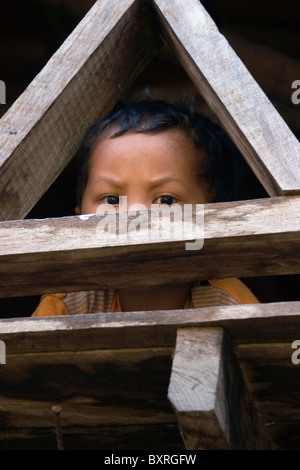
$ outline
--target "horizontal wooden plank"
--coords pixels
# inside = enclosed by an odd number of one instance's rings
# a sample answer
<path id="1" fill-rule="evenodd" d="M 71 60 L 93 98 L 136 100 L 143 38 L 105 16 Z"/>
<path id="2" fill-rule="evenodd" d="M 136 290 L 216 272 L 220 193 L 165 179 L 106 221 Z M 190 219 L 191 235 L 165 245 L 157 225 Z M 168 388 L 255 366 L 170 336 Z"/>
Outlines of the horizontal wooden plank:
<path id="1" fill-rule="evenodd" d="M 125 448 L 133 443 L 138 449 L 149 448 L 149 444 L 142 436 L 138 436 L 138 430 L 145 430 L 145 435 L 152 436 L 151 428 L 156 430 L 161 436 L 169 436 L 165 445 L 172 447 L 171 434 L 177 446 L 182 446 L 179 432 L 175 426 L 175 417 L 166 396 L 170 371 L 172 350 L 168 348 L 141 349 L 104 351 L 99 350 L 75 352 L 36 354 L 15 354 L 8 357 L 7 367 L 0 368 L 0 449 L 20 447 L 30 448 L 30 439 L 35 441 L 37 446 L 52 445 L 55 449 L 55 418 L 51 408 L 57 404 L 61 407 L 60 418 L 63 442 L 65 450 L 74 449 L 71 436 L 75 434 L 88 434 L 92 441 L 97 441 L 100 449 L 105 449 L 104 443 L 112 445 L 114 449 Z M 77 442 L 80 448 L 85 448 L 87 436 L 83 441 Z M 104 435 L 109 428 L 111 439 L 107 439 Z M 15 443 L 11 443 L 12 435 L 16 439 Z M 118 442 L 115 434 L 120 431 Z M 35 434 L 39 430 L 39 439 Z M 98 443 L 101 436 L 103 443 Z M 119 441 L 124 436 L 124 442 Z"/>
<path id="2" fill-rule="evenodd" d="M 6 366 L 0 369 L 0 417 L 1 429 L 5 416 L 6 426 L 11 428 L 24 427 L 48 427 L 53 420 L 52 406 L 58 404 L 63 406 L 62 423 L 65 427 L 77 426 L 124 425 L 162 423 L 174 423 L 175 419 L 170 405 L 167 399 L 167 390 L 170 372 L 172 350 L 168 348 L 136 348 L 115 350 L 73 352 L 38 354 L 16 354 L 8 356 Z M 156 380 L 152 381 L 155 374 Z"/>
<path id="3" fill-rule="evenodd" d="M 138 232 L 129 228 L 138 215 L 128 217 L 125 228 L 121 235 L 107 239 L 103 227 L 111 216 L 83 216 L 41 220 L 8 221 L 0 223 L 0 277 L 3 281 L 0 287 L 0 297 L 7 297 L 108 288 L 163 284 L 182 281 L 232 277 L 250 277 L 281 274 L 295 274 L 300 272 L 300 234 L 300 197 L 285 197 L 228 203 L 210 204 L 204 206 L 204 244 L 202 248 L 187 250 L 187 243 L 193 243 L 196 236 L 203 236 L 199 222 L 198 213 L 194 212 L 192 220 L 199 231 L 186 233 L 183 222 L 175 220 L 169 224 L 178 231 L 163 238 L 157 231 L 158 225 L 153 224 L 153 212 L 145 212 L 147 224 Z M 203 245 L 193 244 L 193 248 Z M 152 238 L 153 231 L 157 238 Z"/>
<path id="4" fill-rule="evenodd" d="M 0 339 L 5 341 L 7 352 L 6 364 L 0 368 L 0 449 L 11 444 L 10 436 L 17 435 L 21 446 L 31 445 L 28 439 L 35 437 L 37 428 L 45 440 L 45 446 L 54 435 L 54 423 L 51 407 L 56 404 L 62 405 L 63 436 L 67 435 L 69 443 L 74 427 L 81 428 L 82 433 L 90 433 L 92 441 L 110 426 L 113 437 L 121 426 L 129 432 L 132 427 L 139 426 L 154 426 L 158 429 L 174 426 L 174 418 L 168 406 L 166 393 L 178 328 L 197 327 L 221 327 L 226 330 L 240 364 L 247 386 L 254 397 L 265 424 L 274 436 L 277 448 L 300 447 L 300 437 L 295 424 L 300 422 L 299 405 L 299 367 L 291 362 L 292 342 L 300 336 L 300 302 L 232 306 L 193 310 L 115 313 L 46 318 L 0 319 Z M 293 429 L 293 438 L 290 442 L 286 433 Z M 112 440 L 114 448 L 118 448 L 118 441 Z M 174 430 L 176 442 L 179 436 Z M 138 445 L 143 445 L 138 438 Z"/>
<path id="5" fill-rule="evenodd" d="M 300 162 L 299 158 L 300 146 L 299 142 L 224 37 L 219 32 L 215 24 L 198 0 L 174 0 L 171 4 L 163 0 L 154 0 L 166 38 L 169 40 L 183 66 L 197 88 L 221 122 L 265 188 L 271 196 L 287 194 L 300 194 Z"/>
<path id="6" fill-rule="evenodd" d="M 76 315 L 72 316 L 50 317 L 36 317 L 0 320 L 0 339 L 6 343 L 7 355 L 46 352 L 91 350 L 96 349 L 113 349 L 149 347 L 175 347 L 177 329 L 181 327 L 225 327 L 233 345 L 255 343 L 291 343 L 298 338 L 300 331 L 300 302 L 281 302 L 278 303 L 239 305 L 169 311 L 130 312 Z"/>
<path id="7" fill-rule="evenodd" d="M 177 423 L 159 424 L 152 424 L 117 426 L 90 426 L 64 427 L 62 430 L 62 437 L 64 449 L 68 451 L 88 450 L 105 451 L 103 454 L 111 457 L 112 453 L 107 449 L 112 449 L 115 451 L 126 451 L 128 452 L 121 455 L 129 455 L 128 451 L 132 449 L 140 451 L 138 456 L 142 458 L 142 451 L 147 451 L 144 456 L 146 461 L 150 452 L 154 449 L 165 453 L 169 448 L 171 452 L 178 451 L 184 452 L 184 446 L 178 428 Z M 39 427 L 13 428 L 5 428 L 5 430 L 0 430 L 0 450 L 56 450 L 56 440 L 54 427 L 53 423 L 52 427 L 44 428 Z"/>
<path id="8" fill-rule="evenodd" d="M 91 351 L 87 353 L 39 353 L 10 355 L 8 364 L 0 370 L 1 395 L 0 400 L 0 449 L 26 448 L 31 446 L 30 439 L 37 446 L 55 445 L 54 420 L 51 407 L 58 403 L 62 406 L 61 419 L 65 449 L 72 448 L 72 434 L 81 434 L 90 436 L 92 448 L 98 442 L 99 448 L 105 448 L 103 444 L 109 442 L 113 449 L 125 448 L 133 443 L 139 448 L 148 444 L 134 430 L 140 429 L 151 435 L 151 429 L 161 430 L 162 434 L 169 429 L 167 448 L 172 448 L 171 434 L 179 446 L 179 432 L 174 423 L 175 417 L 169 412 L 165 394 L 166 386 L 164 375 L 168 378 L 172 351 L 164 348 L 159 351 L 154 349 L 149 353 L 137 350 L 101 351 Z M 270 375 L 276 377 L 277 364 L 275 359 L 272 364 L 264 368 L 268 382 L 259 374 L 254 382 L 255 374 L 247 375 L 247 371 L 243 370 L 244 377 L 255 398 L 258 408 L 262 415 L 265 425 L 278 448 L 298 448 L 300 443 L 299 428 L 299 385 L 297 381 L 297 365 L 281 378 L 270 381 Z M 122 443 L 115 438 L 120 430 L 130 438 Z M 108 441 L 104 434 L 109 428 L 112 441 Z M 144 367 L 148 372 L 152 369 L 152 375 L 142 373 Z M 110 394 L 107 387 L 112 380 L 112 389 Z M 157 376 L 156 387 L 152 379 L 155 373 Z M 84 439 L 78 446 L 88 446 Z M 119 407 L 116 403 L 116 396 L 120 396 Z M 249 349 L 255 349 L 256 345 L 247 345 Z M 257 355 L 257 363 L 260 349 L 258 344 Z M 276 356 L 280 363 L 284 358 Z M 288 437 L 292 430 L 292 440 Z M 150 357 L 156 353 L 156 359 Z M 67 387 L 65 378 L 69 378 Z M 71 394 L 80 391 L 76 396 Z M 130 394 L 125 401 L 126 393 Z M 102 436 L 103 441 L 97 441 Z"/>
<path id="9" fill-rule="evenodd" d="M 0 220 L 18 219 L 25 216 L 75 155 L 84 132 L 90 124 L 100 117 L 107 114 L 153 57 L 161 43 L 149 7 L 144 1 L 126 0 L 102 0 L 96 2 L 87 14 L 24 92 L 15 102 L 0 121 Z"/>
<path id="10" fill-rule="evenodd" d="M 300 420 L 299 396 L 300 382 L 299 365 L 292 362 L 292 354 L 296 351 L 291 342 L 274 342 L 272 343 L 264 343 L 242 344 L 236 346 L 235 351 L 237 357 L 244 375 L 247 379 L 249 391 L 256 396 L 259 409 L 264 413 L 267 409 L 271 410 L 267 419 L 276 422 L 279 420 Z"/>

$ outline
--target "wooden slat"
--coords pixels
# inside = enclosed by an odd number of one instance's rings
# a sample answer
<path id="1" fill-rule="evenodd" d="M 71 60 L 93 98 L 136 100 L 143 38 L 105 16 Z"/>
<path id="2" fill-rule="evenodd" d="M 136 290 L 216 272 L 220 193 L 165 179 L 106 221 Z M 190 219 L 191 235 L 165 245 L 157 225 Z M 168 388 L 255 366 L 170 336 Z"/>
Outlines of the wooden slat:
<path id="1" fill-rule="evenodd" d="M 151 444 L 161 446 L 153 435 L 155 429 L 162 439 L 168 437 L 164 445 L 179 447 L 181 441 L 172 409 L 167 399 L 167 392 L 171 363 L 172 348 L 165 348 L 102 350 L 80 351 L 80 355 L 75 351 L 64 352 L 17 354 L 7 356 L 7 367 L 0 369 L 0 449 L 6 448 L 11 449 L 16 447 L 31 448 L 30 440 L 35 440 L 36 448 L 50 445 L 55 446 L 53 405 L 60 405 L 62 409 L 60 414 L 63 443 L 66 450 L 76 448 L 72 440 L 72 433 L 89 434 L 90 439 L 98 441 L 94 448 L 103 449 L 109 442 L 113 449 L 128 448 L 134 445 L 134 449 L 150 448 Z M 87 437 L 80 442 L 75 438 L 80 449 L 88 448 Z M 140 430 L 153 441 L 148 442 L 137 434 Z M 111 440 L 107 440 L 106 433 L 110 429 Z M 17 439 L 15 443 L 10 442 L 14 434 Z M 34 434 L 38 429 L 41 440 Z M 174 442 L 170 439 L 172 431 Z M 120 432 L 118 442 L 117 435 L 118 431 Z"/>
<path id="2" fill-rule="evenodd" d="M 291 86 L 296 77 L 300 76 L 300 61 L 273 49 L 249 40 L 242 36 L 231 32 L 225 29 L 222 32 L 240 58 L 258 83 L 270 99 L 276 103 L 282 103 L 288 107 L 294 108 L 295 115 L 298 115 L 298 126 L 296 126 L 296 118 L 294 126 L 299 127 L 299 111 L 291 101 Z"/>
<path id="3" fill-rule="evenodd" d="M 186 449 L 191 450 L 215 450 L 220 449 L 243 450 L 268 449 L 268 444 L 264 427 L 253 398 L 250 394 L 245 383 L 237 360 L 226 335 L 222 328 L 187 328 L 178 330 L 168 393 L 168 397 L 174 408 Z"/>
<path id="4" fill-rule="evenodd" d="M 71 426 L 130 425 L 160 423 L 174 423 L 175 419 L 170 405 L 167 400 L 167 390 L 171 366 L 171 356 L 174 349 L 166 348 L 134 349 L 100 350 L 81 351 L 79 355 L 74 351 L 39 354 L 33 353 L 8 355 L 6 367 L 0 370 L 0 421 L 2 412 L 12 412 L 6 422 L 6 426 L 11 428 L 26 427 L 49 427 L 53 417 L 51 406 L 63 403 L 63 424 L 67 427 Z M 10 393 L 13 386 L 15 393 Z M 156 380 L 151 379 L 155 374 Z"/>
<path id="5" fill-rule="evenodd" d="M 300 193 L 300 144 L 246 68 L 225 39 L 219 32 L 213 21 L 198 0 L 174 0 L 171 4 L 163 0 L 154 0 L 166 38 L 170 40 L 184 68 L 213 111 L 217 114 L 222 124 L 244 156 L 260 181 L 271 196 Z"/>
<path id="6" fill-rule="evenodd" d="M 247 377 L 249 391 L 257 396 L 259 409 L 264 413 L 266 409 L 272 410 L 269 414 L 268 419 L 274 422 L 281 420 L 296 420 L 300 421 L 300 412 L 298 391 L 300 384 L 299 366 L 292 361 L 292 354 L 296 351 L 291 342 L 275 341 L 271 343 L 262 343 L 238 344 L 235 349 L 242 370 L 245 377 Z M 295 333 L 295 337 L 300 337 L 299 334 Z M 293 385 L 291 385 L 291 378 L 293 378 Z"/>
<path id="7" fill-rule="evenodd" d="M 35 317 L 0 320 L 0 330 L 1 338 L 6 344 L 7 355 L 44 352 L 75 351 L 99 349 L 109 349 L 155 347 L 174 347 L 177 329 L 181 327 L 222 327 L 226 329 L 232 344 L 267 343 L 292 343 L 300 335 L 300 302 L 281 302 L 277 303 L 224 306 L 206 308 L 171 311 L 164 310 L 159 311 L 110 313 L 77 315 L 54 317 Z"/>
<path id="8" fill-rule="evenodd" d="M 178 328 L 189 328 L 220 327 L 225 328 L 241 367 L 245 381 L 253 397 L 277 448 L 299 448 L 300 442 L 299 429 L 299 367 L 291 362 L 291 343 L 300 335 L 300 302 L 254 305 L 241 305 L 174 311 L 130 312 L 71 316 L 67 317 L 0 319 L 0 337 L 6 344 L 7 353 L 6 364 L 0 368 L 0 448 L 31 447 L 30 440 L 35 437 L 37 446 L 50 445 L 54 436 L 54 422 L 51 410 L 52 405 L 61 404 L 62 411 L 63 436 L 68 436 L 68 447 L 72 448 L 72 433 L 80 428 L 83 435 L 90 434 L 91 444 L 103 436 L 103 442 L 99 448 L 105 448 L 107 427 L 111 427 L 113 449 L 148 445 L 130 430 L 140 427 L 150 436 L 152 425 L 162 437 L 170 425 L 174 431 L 174 438 L 178 449 L 178 435 L 174 429 L 174 419 L 167 402 L 167 389 Z M 131 435 L 131 439 L 121 443 L 115 437 L 122 426 L 122 436 Z M 169 433 L 166 448 L 172 448 L 172 440 Z M 13 436 L 19 439 L 12 443 Z M 38 429 L 41 440 L 37 438 Z"/>
<path id="9" fill-rule="evenodd" d="M 2 118 L 0 124 L 0 220 L 10 220 L 24 217 L 61 172 L 74 155 L 86 128 L 99 117 L 107 114 L 135 79 L 144 66 L 150 61 L 160 44 L 159 37 L 153 24 L 153 17 L 144 1 L 126 0 L 102 0 L 97 2 L 19 98 Z"/>
<path id="10" fill-rule="evenodd" d="M 179 235 L 173 238 L 150 240 L 148 226 L 137 232 L 131 231 L 128 239 L 125 231 L 122 236 L 110 241 L 104 240 L 98 224 L 109 219 L 94 215 L 87 217 L 68 217 L 57 219 L 14 221 L 8 221 L 0 223 L 0 276 L 1 280 L 0 297 L 32 295 L 50 292 L 63 292 L 143 285 L 156 285 L 190 280 L 231 277 L 242 277 L 299 273 L 300 230 L 299 208 L 300 197 L 284 197 L 258 200 L 205 205 L 204 228 L 205 241 L 202 249 L 186 250 L 186 242 L 192 242 L 190 233 Z M 194 213 L 194 222 L 199 222 L 198 216 Z M 132 223 L 134 216 L 128 218 L 128 224 Z M 175 221 L 172 227 L 178 227 L 179 222 Z M 146 212 L 150 222 L 152 215 Z"/>
<path id="11" fill-rule="evenodd" d="M 108 426 L 85 426 L 66 427 L 62 429 L 62 434 L 64 449 L 68 451 L 89 450 L 102 451 L 103 454 L 111 457 L 112 453 L 108 449 L 115 451 L 123 451 L 122 456 L 129 455 L 129 451 L 136 450 L 141 451 L 139 457 L 141 457 L 143 451 L 148 451 L 145 455 L 145 462 L 148 458 L 148 454 L 154 450 L 160 450 L 161 454 L 169 449 L 173 454 L 175 450 L 184 452 L 184 448 L 181 437 L 179 433 L 177 423 L 169 423 L 165 424 L 159 423 L 158 424 L 134 425 L 126 426 L 122 425 Z M 0 430 L 0 450 L 56 450 L 56 439 L 53 421 L 49 418 L 49 424 L 51 427 L 43 428 L 39 427 L 14 428 L 5 428 L 5 430 Z M 115 452 L 114 456 L 119 455 Z"/>
<path id="12" fill-rule="evenodd" d="M 268 47 L 262 46 L 256 42 L 250 41 L 241 36 L 225 30 L 224 35 L 250 72 L 288 125 L 297 135 L 300 130 L 300 112 L 299 107 L 294 105 L 291 99 L 291 95 L 292 91 L 291 86 L 296 77 L 300 76 L 300 61 L 293 58 Z"/>

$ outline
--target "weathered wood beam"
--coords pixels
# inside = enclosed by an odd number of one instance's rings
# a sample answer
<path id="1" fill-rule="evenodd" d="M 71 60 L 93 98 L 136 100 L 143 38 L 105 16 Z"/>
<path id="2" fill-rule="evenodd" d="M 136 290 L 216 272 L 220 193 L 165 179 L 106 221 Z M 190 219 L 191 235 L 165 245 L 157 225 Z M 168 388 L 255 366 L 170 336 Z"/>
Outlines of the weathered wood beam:
<path id="1" fill-rule="evenodd" d="M 183 66 L 197 88 L 209 105 L 219 118 L 222 124 L 243 155 L 266 190 L 271 196 L 300 193 L 300 144 L 246 68 L 224 37 L 219 32 L 216 26 L 206 11 L 198 0 L 188 0 L 184 2 L 175 0 L 171 4 L 163 0 L 153 0 L 158 12 L 165 36 L 170 42 Z"/>
<path id="2" fill-rule="evenodd" d="M 70 426 L 103 426 L 175 423 L 175 418 L 167 397 L 168 380 L 170 375 L 172 348 L 131 348 L 133 349 L 102 350 L 76 351 L 44 353 L 37 354 L 34 350 L 26 354 L 8 354 L 6 367 L 0 369 L 0 428 L 47 427 L 54 421 L 51 407 L 58 404 L 62 405 L 61 422 L 64 429 Z M 9 417 L 4 415 L 4 411 L 9 411 Z"/>
<path id="3" fill-rule="evenodd" d="M 58 292 L 63 292 L 109 288 L 176 283 L 189 280 L 231 277 L 245 277 L 299 273 L 300 229 L 299 209 L 300 197 L 282 197 L 257 200 L 204 205 L 204 246 L 199 250 L 197 240 L 193 250 L 187 250 L 187 243 L 192 243 L 197 235 L 185 231 L 184 224 L 176 220 L 170 224 L 178 232 L 172 237 L 152 239 L 152 234 L 158 234 L 152 221 L 154 211 L 143 213 L 147 218 L 146 228 L 142 223 L 140 232 L 127 229 L 140 215 L 128 216 L 126 228 L 120 236 L 107 239 L 103 227 L 106 222 L 115 219 L 113 215 L 68 217 L 55 219 L 7 221 L 0 223 L 0 297 L 8 297 Z M 199 223 L 198 215 L 194 213 L 193 222 Z M 200 240 L 203 235 L 200 230 Z"/>
<path id="4" fill-rule="evenodd" d="M 7 355 L 14 354 L 67 351 L 74 351 L 154 347 L 174 347 L 178 328 L 189 327 L 220 327 L 225 328 L 233 345 L 241 345 L 255 343 L 291 343 L 299 336 L 300 326 L 300 302 L 281 302 L 279 303 L 239 305 L 170 311 L 165 310 L 157 311 L 90 314 L 55 317 L 37 317 L 10 319 L 6 318 L 0 319 L 0 328 L 1 340 L 5 342 Z M 290 357 L 288 365 L 291 364 Z"/>
<path id="5" fill-rule="evenodd" d="M 154 17 L 147 2 L 132 0 L 101 0 L 96 3 L 46 65 L 2 118 L 0 122 L 0 220 L 9 220 L 22 218 L 27 214 L 65 167 L 77 151 L 81 139 L 86 128 L 98 118 L 108 113 L 155 54 L 160 44 L 159 36 L 154 25 Z"/>
<path id="6" fill-rule="evenodd" d="M 300 132 L 300 113 L 299 106 L 295 106 L 291 99 L 292 91 L 291 84 L 295 81 L 295 77 L 300 76 L 300 61 L 286 55 L 275 50 L 252 41 L 246 39 L 240 35 L 234 34 L 229 31 L 225 30 L 224 35 L 250 72 L 271 101 L 274 106 L 291 129 L 296 132 Z"/>
<path id="7" fill-rule="evenodd" d="M 245 383 L 238 363 L 226 334 L 222 328 L 187 328 L 178 330 L 168 394 L 169 399 L 174 409 L 186 450 L 242 450 L 266 449 L 268 445 L 264 427 L 254 401 L 249 392 Z"/>
<path id="8" fill-rule="evenodd" d="M 286 106 L 295 108 L 297 114 L 297 107 L 292 103 L 291 98 L 292 91 L 291 86 L 296 77 L 300 76 L 300 61 L 282 53 L 253 41 L 251 41 L 240 35 L 231 32 L 225 29 L 222 32 L 254 78 L 272 101 L 284 103 Z"/>
<path id="9" fill-rule="evenodd" d="M 141 454 L 146 451 L 160 450 L 165 453 L 169 450 L 173 453 L 177 450 L 183 452 L 184 448 L 178 429 L 177 422 L 168 424 L 156 423 L 138 425 L 117 425 L 99 426 L 95 425 L 81 426 L 70 426 L 62 428 L 63 443 L 66 450 L 71 451 L 88 450 L 103 451 L 103 455 L 107 455 L 107 448 L 116 451 L 115 455 L 127 455 L 129 449 L 142 450 Z M 55 432 L 50 415 L 49 420 L 48 427 L 33 427 L 15 428 L 5 427 L 0 430 L 0 450 L 8 450 L 12 451 L 17 450 L 30 450 L 34 451 L 41 450 L 57 450 Z M 123 454 L 117 454 L 118 451 L 123 451 Z M 62 420 L 64 420 L 64 411 L 62 415 Z"/>
<path id="10" fill-rule="evenodd" d="M 279 448 L 299 447 L 299 389 L 296 385 L 299 380 L 298 366 L 291 363 L 291 343 L 300 335 L 300 302 L 294 302 L 269 304 L 244 305 L 173 311 L 132 312 L 80 315 L 61 317 L 4 319 L 0 320 L 0 338 L 6 343 L 7 357 L 6 365 L 0 369 L 0 422 L 2 431 L 0 435 L 1 447 L 15 430 L 20 440 L 34 436 L 37 428 L 47 435 L 47 428 L 53 424 L 52 405 L 59 403 L 63 406 L 62 419 L 63 437 L 77 425 L 85 432 L 101 435 L 106 431 L 106 424 L 116 433 L 120 425 L 175 425 L 167 401 L 167 389 L 178 328 L 220 327 L 225 329 L 243 371 L 244 378 L 268 427 Z M 146 382 L 155 375 L 157 380 Z M 94 386 L 86 387 L 87 381 Z"/>

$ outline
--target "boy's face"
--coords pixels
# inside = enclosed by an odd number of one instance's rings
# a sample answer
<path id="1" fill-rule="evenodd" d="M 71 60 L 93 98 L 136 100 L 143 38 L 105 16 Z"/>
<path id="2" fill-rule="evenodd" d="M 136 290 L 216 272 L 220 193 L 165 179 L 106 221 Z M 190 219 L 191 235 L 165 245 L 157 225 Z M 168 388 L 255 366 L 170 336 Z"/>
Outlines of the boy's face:
<path id="1" fill-rule="evenodd" d="M 84 190 L 81 209 L 77 209 L 77 213 L 86 214 L 95 214 L 100 204 L 113 204 L 117 210 L 119 202 L 118 197 L 127 195 L 127 204 L 128 210 L 132 204 L 143 204 L 148 210 L 152 204 L 193 204 L 210 202 L 205 182 L 201 183 L 196 171 L 195 163 L 199 157 L 200 150 L 195 148 L 193 141 L 182 130 L 166 130 L 153 134 L 130 133 L 114 138 L 105 138 L 97 144 L 91 156 L 87 186 Z"/>

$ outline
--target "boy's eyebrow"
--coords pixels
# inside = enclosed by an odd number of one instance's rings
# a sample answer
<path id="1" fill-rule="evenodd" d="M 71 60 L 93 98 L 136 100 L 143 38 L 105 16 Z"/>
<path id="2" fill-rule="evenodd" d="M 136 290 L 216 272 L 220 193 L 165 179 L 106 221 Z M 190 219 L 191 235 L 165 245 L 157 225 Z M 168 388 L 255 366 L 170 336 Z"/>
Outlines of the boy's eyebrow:
<path id="1" fill-rule="evenodd" d="M 155 187 L 171 181 L 173 182 L 177 182 L 183 184 L 184 182 L 183 180 L 171 175 L 166 176 L 150 178 L 149 181 L 152 187 Z M 100 175 L 95 179 L 94 184 L 101 183 L 101 182 L 112 183 L 116 185 L 121 185 L 122 183 L 121 179 L 117 177 Z"/>
<path id="2" fill-rule="evenodd" d="M 170 181 L 175 182 L 177 182 L 183 184 L 184 182 L 183 180 L 171 175 L 167 176 L 165 176 L 156 178 L 152 178 L 149 180 L 153 188 L 154 187 L 159 186 L 159 185 L 170 182 Z"/>
<path id="3" fill-rule="evenodd" d="M 112 183 L 117 185 L 121 183 L 121 182 L 120 178 L 116 177 L 106 176 L 99 176 L 95 179 L 94 184 L 95 184 L 103 182 Z"/>

